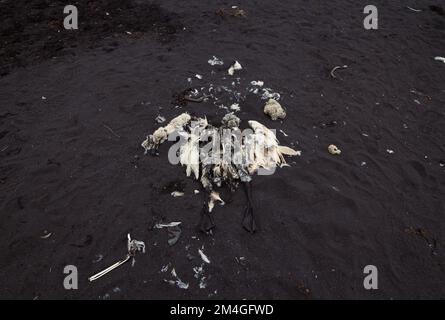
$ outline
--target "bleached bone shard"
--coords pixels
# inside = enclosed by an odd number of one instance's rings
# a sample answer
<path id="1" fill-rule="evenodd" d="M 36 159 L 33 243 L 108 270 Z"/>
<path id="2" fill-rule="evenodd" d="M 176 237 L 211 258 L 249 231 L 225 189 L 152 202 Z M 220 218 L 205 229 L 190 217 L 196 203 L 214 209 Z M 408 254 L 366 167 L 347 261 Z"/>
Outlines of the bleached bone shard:
<path id="1" fill-rule="evenodd" d="M 332 144 L 328 146 L 328 150 L 330 154 L 334 155 L 338 155 L 341 154 L 341 150 L 336 146 Z"/>
<path id="2" fill-rule="evenodd" d="M 283 119 L 286 117 L 286 113 L 280 103 L 273 99 L 269 99 L 266 103 L 264 107 L 264 113 L 268 115 L 272 120 Z"/>

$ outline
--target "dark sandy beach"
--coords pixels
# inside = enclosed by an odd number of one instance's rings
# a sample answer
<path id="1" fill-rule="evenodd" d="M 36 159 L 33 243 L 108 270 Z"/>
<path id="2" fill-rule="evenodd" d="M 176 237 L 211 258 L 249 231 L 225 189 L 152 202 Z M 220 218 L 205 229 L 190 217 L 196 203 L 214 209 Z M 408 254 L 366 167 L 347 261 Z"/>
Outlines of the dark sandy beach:
<path id="1" fill-rule="evenodd" d="M 373 1 L 379 10 L 379 30 L 364 30 L 363 24 L 365 1 L 342 0 L 322 1 L 244 1 L 237 3 L 222 1 L 84 1 L 0 0 L 0 299 L 421 299 L 444 299 L 445 295 L 445 63 L 433 59 L 445 55 L 445 4 L 441 0 Z M 239 116 L 244 124 L 253 119 L 277 130 L 279 142 L 302 151 L 301 157 L 288 158 L 289 167 L 279 168 L 273 176 L 254 176 L 253 189 L 260 230 L 252 235 L 242 229 L 241 221 L 245 200 L 243 192 L 220 191 L 228 203 L 215 208 L 214 216 L 217 227 L 211 237 L 196 229 L 205 195 L 193 193 L 200 183 L 185 176 L 185 168 L 168 163 L 169 141 L 161 145 L 159 157 L 146 156 L 139 143 L 159 126 L 154 120 L 159 114 L 169 119 L 183 112 L 203 116 L 216 125 L 228 111 L 211 102 L 193 103 L 177 107 L 174 96 L 188 88 L 208 88 L 210 84 L 230 86 L 241 95 Z M 280 94 L 280 103 L 288 110 L 284 121 L 271 121 L 263 112 L 264 100 L 248 90 L 252 80 L 260 80 Z M 146 244 L 147 253 L 138 254 L 133 268 L 130 262 L 91 284 L 87 278 L 125 256 L 127 233 Z M 166 229 L 149 230 L 154 220 L 182 221 L 182 236 L 174 246 L 168 246 Z M 63 29 L 63 6 L 73 4 L 79 8 L 79 30 L 70 31 Z M 374 264 L 379 270 L 379 290 L 363 289 L 363 267 Z M 64 290 L 64 266 L 76 265 L 79 272 L 79 290 Z M 201 289 L 192 269 L 202 264 L 197 249 L 203 248 L 212 263 L 203 265 L 207 287 Z M 189 288 L 184 290 L 163 281 L 170 280 L 172 267 Z M 244 67 L 231 79 L 226 70 L 235 59 Z M 330 155 L 326 149 L 331 143 L 343 150 L 340 156 Z M 349 68 L 337 71 L 338 79 L 330 77 L 332 67 L 346 64 Z M 229 15 L 232 4 L 244 10 L 245 16 Z M 207 61 L 215 56 L 225 61 L 223 66 L 211 66 Z M 174 199 L 169 193 L 180 188 L 186 196 Z M 231 97 L 222 94 L 221 99 L 228 105 Z"/>

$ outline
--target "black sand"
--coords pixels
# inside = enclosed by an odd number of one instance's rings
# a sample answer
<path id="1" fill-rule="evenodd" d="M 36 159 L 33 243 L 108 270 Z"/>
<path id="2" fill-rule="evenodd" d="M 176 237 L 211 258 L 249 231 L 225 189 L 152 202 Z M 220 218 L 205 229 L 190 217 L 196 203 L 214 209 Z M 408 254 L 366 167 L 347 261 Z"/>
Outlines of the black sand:
<path id="1" fill-rule="evenodd" d="M 445 55 L 445 19 L 442 1 L 373 1 L 379 9 L 379 31 L 366 31 L 362 26 L 364 1 L 243 1 L 240 5 L 247 17 L 220 16 L 214 13 L 237 3 L 221 1 L 206 5 L 201 1 L 135 1 L 120 6 L 124 1 L 78 1 L 80 29 L 75 32 L 63 30 L 62 1 L 4 1 L 0 2 L 1 49 L 0 60 L 0 297 L 29 299 L 224 298 L 344 299 L 445 298 L 444 248 L 445 142 L 445 64 L 432 58 Z M 262 112 L 263 103 L 256 95 L 247 95 L 238 114 L 243 121 L 253 119 L 288 133 L 288 138 L 279 133 L 280 143 L 302 149 L 302 156 L 289 160 L 291 167 L 280 169 L 274 175 L 254 178 L 254 193 L 262 231 L 252 236 L 240 227 L 245 195 L 235 192 L 230 203 L 215 209 L 216 230 L 212 238 L 196 230 L 203 197 L 192 193 L 200 184 L 185 177 L 184 169 L 167 162 L 168 142 L 160 148 L 160 158 L 144 157 L 140 142 L 159 125 L 153 121 L 159 113 L 169 119 L 183 111 L 207 116 L 216 123 L 226 112 L 209 103 L 191 104 L 176 110 L 171 97 L 191 86 L 186 78 L 193 78 L 192 86 L 207 86 L 210 80 L 221 76 L 235 58 L 245 67 L 237 74 L 245 88 L 250 80 L 262 80 L 280 93 L 289 116 L 281 123 L 269 120 Z M 137 256 L 134 268 L 129 263 L 91 284 L 86 278 L 124 257 L 127 233 L 147 244 L 147 254 Z M 182 221 L 182 235 L 176 246 L 168 247 L 166 230 L 148 230 L 154 215 L 165 217 L 165 221 Z M 203 245 L 212 263 L 204 267 L 209 286 L 200 290 L 192 268 L 201 264 L 196 250 Z M 363 289 L 363 267 L 371 263 L 379 269 L 379 290 L 369 291 Z M 79 290 L 66 291 L 63 287 L 63 266 L 73 264 L 79 269 Z M 186 291 L 163 282 L 171 276 L 159 270 L 170 262 L 182 280 L 191 284 Z M 225 67 L 211 67 L 206 61 L 214 55 L 225 60 Z M 328 74 L 334 66 L 347 64 L 350 68 L 336 72 L 342 79 L 332 79 Z M 326 149 L 331 142 L 341 148 L 342 156 L 331 156 Z M 172 198 L 170 192 L 180 186 L 187 192 L 184 198 Z M 423 11 L 417 13 L 405 8 L 406 4 Z M 235 257 L 245 256 L 246 262 L 237 263 Z M 42 240 L 45 230 L 53 234 Z M 193 77 L 197 73 L 203 75 L 202 81 Z M 189 252 L 196 258 L 188 260 Z"/>

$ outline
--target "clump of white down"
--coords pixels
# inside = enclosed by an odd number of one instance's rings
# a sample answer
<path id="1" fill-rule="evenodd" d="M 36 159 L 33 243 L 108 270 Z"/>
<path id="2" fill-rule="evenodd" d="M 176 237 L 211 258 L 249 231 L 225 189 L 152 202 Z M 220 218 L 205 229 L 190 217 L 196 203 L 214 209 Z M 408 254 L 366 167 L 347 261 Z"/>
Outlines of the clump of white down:
<path id="1" fill-rule="evenodd" d="M 286 117 L 286 113 L 280 103 L 273 99 L 269 99 L 266 103 L 263 110 L 265 114 L 269 116 L 272 120 L 283 119 Z"/>

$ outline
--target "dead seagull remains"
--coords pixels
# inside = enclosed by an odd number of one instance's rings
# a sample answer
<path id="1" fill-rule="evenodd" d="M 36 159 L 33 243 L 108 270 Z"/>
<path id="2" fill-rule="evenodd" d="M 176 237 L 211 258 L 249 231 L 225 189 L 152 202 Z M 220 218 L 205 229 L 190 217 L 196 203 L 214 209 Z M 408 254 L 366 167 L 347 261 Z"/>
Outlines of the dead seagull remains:
<path id="1" fill-rule="evenodd" d="M 282 167 L 287 165 L 284 156 L 295 156 L 301 153 L 288 147 L 280 145 L 274 132 L 255 120 L 248 121 L 250 128 L 243 131 L 239 128 L 240 119 L 232 113 L 224 115 L 219 128 L 212 125 L 204 118 L 193 118 L 187 113 L 182 113 L 170 121 L 166 126 L 158 128 L 141 143 L 146 154 L 157 155 L 160 144 L 175 134 L 181 139 L 171 148 L 177 152 L 169 152 L 169 159 L 171 163 L 179 163 L 186 168 L 186 176 L 191 176 L 200 181 L 207 197 L 201 214 L 200 229 L 205 232 L 210 232 L 215 226 L 212 214 L 216 202 L 223 206 L 225 203 L 216 190 L 224 184 L 233 192 L 237 189 L 240 183 L 243 185 L 247 197 L 247 201 L 242 224 L 245 229 L 251 232 L 257 231 L 254 217 L 251 180 L 254 174 L 265 175 L 273 174 L 277 166 Z"/>

